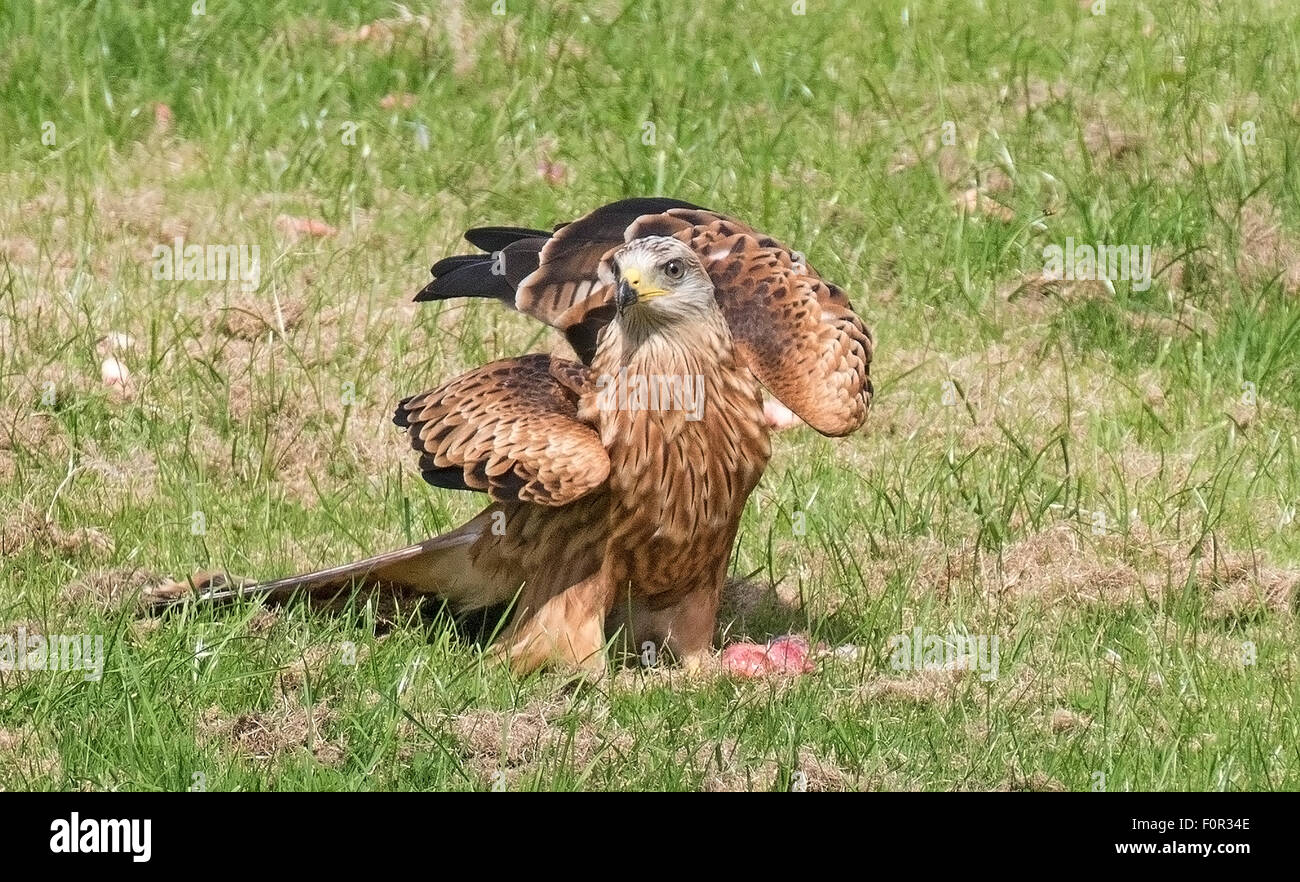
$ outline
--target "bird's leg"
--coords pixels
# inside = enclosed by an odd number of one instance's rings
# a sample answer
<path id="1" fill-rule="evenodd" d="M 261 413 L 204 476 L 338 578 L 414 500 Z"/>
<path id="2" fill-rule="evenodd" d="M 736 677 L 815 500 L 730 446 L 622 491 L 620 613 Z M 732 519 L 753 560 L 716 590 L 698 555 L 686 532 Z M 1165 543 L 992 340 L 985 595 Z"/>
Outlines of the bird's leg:
<path id="1" fill-rule="evenodd" d="M 689 594 L 676 604 L 661 612 L 666 638 L 665 642 L 667 651 L 687 672 L 698 672 L 708 667 L 713 661 L 712 653 L 721 592 L 719 587 L 705 587 Z"/>
<path id="2" fill-rule="evenodd" d="M 629 597 L 615 607 L 610 627 L 621 625 L 626 629 L 626 639 L 632 652 L 639 652 L 646 643 L 653 643 L 665 659 L 678 663 L 691 672 L 707 668 L 712 663 L 717 611 L 720 605 L 720 588 L 709 584 L 690 592 L 666 607 L 652 608 L 645 597 Z"/>
<path id="3" fill-rule="evenodd" d="M 605 638 L 605 619 L 609 593 L 605 576 L 600 570 L 565 590 L 546 599 L 533 610 L 526 590 L 516 620 L 499 640 L 493 652 L 504 657 L 513 671 L 524 675 L 548 663 L 579 669 L 590 674 L 602 674 L 606 669 Z"/>

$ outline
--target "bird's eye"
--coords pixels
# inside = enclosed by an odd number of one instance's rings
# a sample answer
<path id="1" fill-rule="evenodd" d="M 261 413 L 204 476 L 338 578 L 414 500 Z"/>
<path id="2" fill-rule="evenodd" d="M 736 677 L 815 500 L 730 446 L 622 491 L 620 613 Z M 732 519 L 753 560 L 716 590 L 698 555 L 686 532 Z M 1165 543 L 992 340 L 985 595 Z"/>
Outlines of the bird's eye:
<path id="1" fill-rule="evenodd" d="M 675 280 L 683 278 L 684 272 L 684 266 L 681 261 L 673 259 L 664 264 L 663 269 L 668 278 Z"/>
<path id="2" fill-rule="evenodd" d="M 616 279 L 621 278 L 621 274 L 620 267 L 616 260 L 611 262 L 611 267 L 613 275 Z"/>

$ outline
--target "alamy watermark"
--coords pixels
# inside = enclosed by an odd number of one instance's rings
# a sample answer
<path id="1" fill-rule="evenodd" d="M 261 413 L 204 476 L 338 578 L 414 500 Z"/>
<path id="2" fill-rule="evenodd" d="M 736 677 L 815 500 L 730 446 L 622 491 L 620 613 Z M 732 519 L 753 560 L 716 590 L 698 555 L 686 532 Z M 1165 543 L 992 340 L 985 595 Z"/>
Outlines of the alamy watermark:
<path id="1" fill-rule="evenodd" d="M 999 638 L 995 635 L 972 635 L 951 631 L 947 634 L 926 634 L 919 625 L 910 633 L 891 636 L 889 643 L 891 668 L 898 671 L 941 670 L 972 670 L 978 672 L 982 681 L 989 682 L 997 679 L 999 668 Z"/>
<path id="2" fill-rule="evenodd" d="M 172 244 L 158 244 L 153 249 L 153 277 L 155 281 L 216 281 L 239 280 L 242 291 L 249 292 L 256 290 L 260 283 L 260 245 L 211 244 L 204 246 L 196 244 L 186 245 L 182 237 L 176 237 Z"/>
<path id="3" fill-rule="evenodd" d="M 30 633 L 21 625 L 14 634 L 0 634 L 0 671 L 84 671 L 86 681 L 100 681 L 104 668 L 103 635 L 45 635 Z"/>
<path id="4" fill-rule="evenodd" d="M 148 863 L 151 858 L 151 819 L 107 819 L 83 818 L 76 812 L 71 812 L 69 819 L 56 819 L 50 823 L 51 836 L 49 846 L 51 853 L 58 854 L 96 853 L 129 854 L 135 863 Z"/>
<path id="5" fill-rule="evenodd" d="M 704 402 L 704 379 L 702 375 L 652 375 L 631 374 L 623 367 L 615 377 L 603 373 L 596 379 L 598 409 L 605 411 L 617 410 L 632 411 L 684 411 L 688 421 L 699 421 L 702 417 Z"/>
<path id="6" fill-rule="evenodd" d="M 1152 283 L 1152 257 L 1150 245 L 1117 245 L 1078 243 L 1071 237 L 1067 237 L 1065 247 L 1054 244 L 1043 247 L 1044 266 L 1043 275 L 1049 279 L 1077 281 L 1088 280 L 1130 281 L 1134 291 L 1147 291 Z"/>

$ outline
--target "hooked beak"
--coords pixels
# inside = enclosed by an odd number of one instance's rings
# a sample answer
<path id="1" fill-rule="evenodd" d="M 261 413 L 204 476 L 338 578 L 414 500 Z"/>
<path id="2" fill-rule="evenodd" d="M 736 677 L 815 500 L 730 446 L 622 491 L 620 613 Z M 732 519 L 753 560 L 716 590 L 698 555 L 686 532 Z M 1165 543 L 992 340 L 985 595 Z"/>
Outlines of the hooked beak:
<path id="1" fill-rule="evenodd" d="M 629 283 L 626 279 L 621 279 L 618 284 L 616 291 L 615 301 L 617 309 L 620 313 L 637 302 L 637 292 Z"/>
<path id="2" fill-rule="evenodd" d="M 654 297 L 668 293 L 661 289 L 644 287 L 640 271 L 633 267 L 627 267 L 622 270 L 616 291 L 615 304 L 620 313 L 635 304 Z"/>

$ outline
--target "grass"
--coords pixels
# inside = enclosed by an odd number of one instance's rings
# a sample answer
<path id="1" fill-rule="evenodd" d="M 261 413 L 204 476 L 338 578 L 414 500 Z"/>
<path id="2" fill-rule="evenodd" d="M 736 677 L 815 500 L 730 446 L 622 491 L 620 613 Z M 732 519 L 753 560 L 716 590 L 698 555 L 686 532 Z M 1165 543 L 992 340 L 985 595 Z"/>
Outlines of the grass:
<path id="1" fill-rule="evenodd" d="M 1247 790 L 1300 788 L 1300 671 L 1295 606 L 1300 564 L 1300 19 L 1284 2 L 1111 2 L 1100 16 L 1074 2 L 808 3 L 802 16 L 787 3 L 596 3 L 411 5 L 275 0 L 246 4 L 30 3 L 0 8 L 0 541 L 0 632 L 102 635 L 104 673 L 0 671 L 0 787 L 8 789 L 890 789 Z M 564 349 L 556 336 L 489 303 L 412 305 L 431 259 L 460 250 L 459 231 L 486 222 L 545 226 L 626 194 L 670 194 L 732 213 L 800 248 L 823 274 L 843 285 L 877 334 L 877 401 L 865 432 L 837 441 L 800 428 L 776 437 L 774 459 L 747 512 L 735 552 L 726 639 L 796 632 L 863 651 L 798 679 L 754 682 L 627 669 L 585 690 L 552 673 L 515 682 L 437 615 L 389 615 L 361 597 L 346 614 L 246 606 L 139 620 L 131 593 L 152 577 L 215 568 L 268 578 L 397 546 L 462 523 L 483 500 L 424 487 L 389 415 L 395 401 L 497 356 Z M 1153 247 L 1153 285 L 1044 282 L 1043 248 L 1067 239 Z M 180 237 L 188 243 L 259 245 L 261 284 L 154 280 L 152 249 Z M 1000 674 L 891 668 L 890 637 L 913 631 L 997 636 Z M 105 388 L 99 367 L 111 333 L 129 335 L 130 390 Z M 294 235 L 281 217 L 323 221 L 335 235 Z"/>

